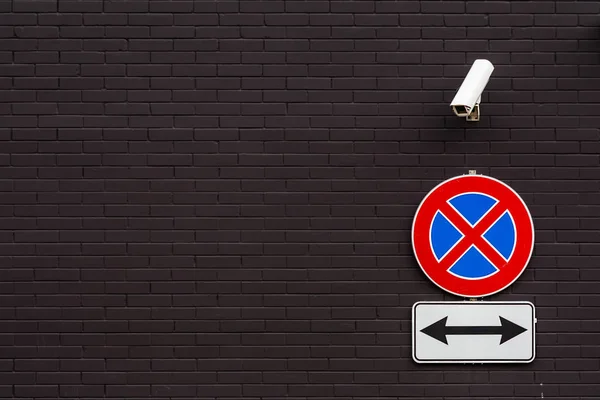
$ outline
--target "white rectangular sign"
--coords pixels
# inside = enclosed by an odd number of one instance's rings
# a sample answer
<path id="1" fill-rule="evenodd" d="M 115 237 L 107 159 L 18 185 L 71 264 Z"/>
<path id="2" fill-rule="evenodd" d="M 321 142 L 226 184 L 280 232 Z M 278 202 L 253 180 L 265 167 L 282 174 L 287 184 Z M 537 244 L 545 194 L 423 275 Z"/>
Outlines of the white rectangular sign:
<path id="1" fill-rule="evenodd" d="M 418 363 L 530 363 L 535 357 L 535 306 L 529 302 L 460 301 L 436 302 L 415 302 L 412 311 L 412 349 L 413 359 Z"/>

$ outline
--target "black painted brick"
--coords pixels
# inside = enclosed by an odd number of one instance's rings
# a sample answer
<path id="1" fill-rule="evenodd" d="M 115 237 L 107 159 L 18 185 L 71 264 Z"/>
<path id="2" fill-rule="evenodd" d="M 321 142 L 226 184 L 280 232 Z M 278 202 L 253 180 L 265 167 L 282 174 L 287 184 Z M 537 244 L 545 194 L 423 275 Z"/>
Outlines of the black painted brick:
<path id="1" fill-rule="evenodd" d="M 413 399 L 593 399 L 599 394 L 598 329 L 600 174 L 598 115 L 599 93 L 597 3 L 590 1 L 351 1 L 323 0 L 221 1 L 15 0 L 0 3 L 0 281 L 0 398 L 84 398 Z M 417 300 L 448 299 L 421 274 L 409 245 L 411 219 L 422 196 L 438 182 L 471 169 L 506 180 L 527 199 L 537 228 L 535 254 L 520 282 L 493 299 L 528 299 L 538 306 L 538 357 L 531 365 L 498 367 L 472 366 L 422 367 L 410 360 L 410 307 Z M 481 122 L 472 125 L 453 116 L 448 104 L 472 60 L 488 57 L 497 67 L 483 97 Z"/>

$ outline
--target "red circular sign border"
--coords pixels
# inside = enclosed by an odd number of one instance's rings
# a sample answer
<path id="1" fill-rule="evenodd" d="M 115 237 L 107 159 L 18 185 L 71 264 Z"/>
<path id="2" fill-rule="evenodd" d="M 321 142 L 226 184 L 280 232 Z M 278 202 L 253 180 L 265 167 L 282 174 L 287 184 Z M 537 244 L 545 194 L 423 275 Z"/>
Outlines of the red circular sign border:
<path id="1" fill-rule="evenodd" d="M 434 284 L 447 292 L 460 297 L 475 298 L 490 296 L 507 288 L 519 278 L 526 268 L 532 256 L 535 240 L 535 232 L 532 217 L 523 199 L 509 186 L 498 179 L 483 175 L 461 175 L 446 180 L 437 185 L 424 197 L 416 211 L 411 231 L 411 236 L 413 252 L 418 263 L 423 272 Z M 457 277 L 444 270 L 436 270 L 438 263 L 431 248 L 429 237 L 432 221 L 438 208 L 439 201 L 445 201 L 459 194 L 468 192 L 477 192 L 491 196 L 501 203 L 507 203 L 508 209 L 515 224 L 516 238 L 516 244 L 511 256 L 506 265 L 499 271 L 490 277 L 479 280 L 468 280 Z M 417 246 L 425 249 L 424 254 L 417 253 Z M 422 231 L 421 225 L 426 227 L 425 235 Z M 524 226 L 524 221 L 529 222 Z"/>

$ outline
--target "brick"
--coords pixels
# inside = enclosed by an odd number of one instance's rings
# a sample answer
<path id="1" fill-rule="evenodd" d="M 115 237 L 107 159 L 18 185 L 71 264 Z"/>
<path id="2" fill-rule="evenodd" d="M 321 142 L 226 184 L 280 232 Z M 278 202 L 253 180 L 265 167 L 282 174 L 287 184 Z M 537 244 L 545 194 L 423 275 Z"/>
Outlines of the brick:
<path id="1" fill-rule="evenodd" d="M 567 13 L 569 14 L 574 13 L 580 14 L 591 13 L 597 13 L 600 9 L 598 4 L 591 3 L 585 4 L 587 3 L 572 3 L 564 1 L 556 2 L 556 13 Z"/>
<path id="2" fill-rule="evenodd" d="M 328 3 L 321 1 L 317 0 L 301 1 L 292 0 L 290 1 L 285 1 L 285 12 L 295 13 L 299 12 L 316 13 L 328 12 L 330 7 Z"/>
<path id="3" fill-rule="evenodd" d="M 464 13 L 465 9 L 464 4 L 458 3 L 450 3 L 443 1 L 421 1 L 421 13 Z"/>
<path id="4" fill-rule="evenodd" d="M 466 37 L 466 28 L 455 27 L 451 28 L 431 27 L 422 28 L 422 37 L 425 39 L 458 39 Z"/>
<path id="5" fill-rule="evenodd" d="M 231 25 L 246 26 L 257 25 L 259 26 L 265 24 L 265 18 L 264 14 L 241 13 L 243 14 L 222 14 L 219 19 L 220 25 Z"/>
<path id="6" fill-rule="evenodd" d="M 491 26 L 508 26 L 513 27 L 513 29 L 520 27 L 529 26 L 533 25 L 534 18 L 533 15 L 523 14 L 513 14 L 511 15 L 490 15 L 489 20 Z"/>
<path id="7" fill-rule="evenodd" d="M 555 3 L 550 3 L 543 1 L 527 1 L 529 2 L 518 4 L 511 4 L 511 12 L 516 13 L 555 13 Z"/>
<path id="8" fill-rule="evenodd" d="M 534 22 L 536 26 L 554 26 L 552 27 L 561 26 L 576 26 L 578 21 L 576 15 L 569 15 L 547 14 L 541 14 L 535 16 L 535 22 Z"/>
<path id="9" fill-rule="evenodd" d="M 242 13 L 252 12 L 271 13 L 284 11 L 284 2 L 278 1 L 243 1 L 239 6 Z"/>
<path id="10" fill-rule="evenodd" d="M 394 26 L 398 24 L 398 17 L 395 15 L 383 15 L 367 14 L 365 15 L 355 15 L 354 21 L 357 26 Z"/>

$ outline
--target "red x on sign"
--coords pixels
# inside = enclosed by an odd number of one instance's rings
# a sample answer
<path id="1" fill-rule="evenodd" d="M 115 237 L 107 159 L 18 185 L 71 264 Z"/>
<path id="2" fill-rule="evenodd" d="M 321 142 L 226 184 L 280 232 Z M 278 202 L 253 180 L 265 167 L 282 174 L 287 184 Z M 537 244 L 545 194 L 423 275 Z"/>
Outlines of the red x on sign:
<path id="1" fill-rule="evenodd" d="M 464 236 L 443 258 L 438 267 L 448 270 L 471 246 L 475 246 L 496 268 L 501 269 L 507 262 L 505 258 L 486 240 L 482 236 L 507 210 L 498 203 L 473 227 L 452 207 L 448 203 L 444 203 L 439 210 Z"/>
<path id="2" fill-rule="evenodd" d="M 416 212 L 412 230 L 412 240 L 415 257 L 426 276 L 441 288 L 452 294 L 467 297 L 479 297 L 488 296 L 504 289 L 514 282 L 522 273 L 526 267 L 533 251 L 534 237 L 533 221 L 525 203 L 513 189 L 499 180 L 481 175 L 464 175 L 444 181 L 429 192 L 425 197 Z M 473 201 L 482 198 L 488 199 L 484 210 L 473 219 L 473 209 L 481 208 L 481 202 Z"/>

